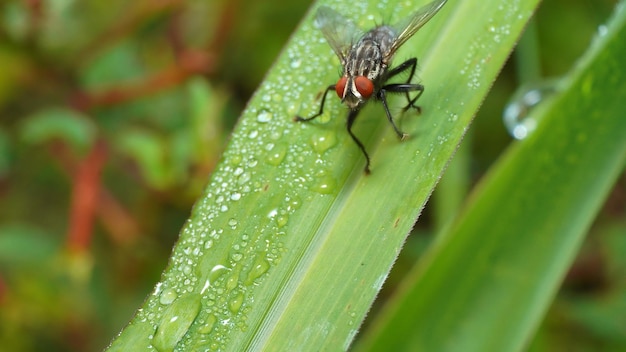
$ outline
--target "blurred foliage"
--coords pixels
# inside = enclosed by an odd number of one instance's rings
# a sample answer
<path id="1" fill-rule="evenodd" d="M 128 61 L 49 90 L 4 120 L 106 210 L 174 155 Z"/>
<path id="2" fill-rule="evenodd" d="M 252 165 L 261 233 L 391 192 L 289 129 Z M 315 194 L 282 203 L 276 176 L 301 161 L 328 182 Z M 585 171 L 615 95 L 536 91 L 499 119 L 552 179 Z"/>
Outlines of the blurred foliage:
<path id="1" fill-rule="evenodd" d="M 234 0 L 95 1 L 3 0 L 0 6 L 0 346 L 10 351 L 61 350 L 97 350 L 105 346 L 129 319 L 156 282 L 192 204 L 202 190 L 237 117 L 308 6 L 303 2 Z M 626 177 L 621 178 L 589 235 L 588 240 L 530 350 L 607 351 L 626 349 L 624 322 L 615 319 L 617 311 L 626 317 Z M 542 77 L 553 77 L 566 73 L 586 47 L 615 4 L 613 0 L 545 0 L 535 20 Z M 473 125 L 472 145 L 463 155 L 473 170 L 468 185 L 480 177 L 510 140 L 501 121 L 502 109 L 524 78 L 516 76 L 514 57 L 500 76 Z M 427 208 L 379 299 L 384 300 L 419 255 L 435 231 L 436 208 Z"/>

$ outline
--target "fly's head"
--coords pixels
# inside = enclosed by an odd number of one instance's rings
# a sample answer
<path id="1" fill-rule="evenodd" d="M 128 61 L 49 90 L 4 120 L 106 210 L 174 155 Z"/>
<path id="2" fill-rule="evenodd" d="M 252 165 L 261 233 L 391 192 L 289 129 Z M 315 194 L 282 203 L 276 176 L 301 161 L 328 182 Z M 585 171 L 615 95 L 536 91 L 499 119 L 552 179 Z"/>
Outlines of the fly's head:
<path id="1" fill-rule="evenodd" d="M 371 98 L 375 90 L 374 82 L 366 76 L 357 76 L 343 75 L 338 81 L 335 87 L 336 92 L 341 101 L 348 106 L 351 110 L 355 110 L 361 107 L 365 102 Z"/>

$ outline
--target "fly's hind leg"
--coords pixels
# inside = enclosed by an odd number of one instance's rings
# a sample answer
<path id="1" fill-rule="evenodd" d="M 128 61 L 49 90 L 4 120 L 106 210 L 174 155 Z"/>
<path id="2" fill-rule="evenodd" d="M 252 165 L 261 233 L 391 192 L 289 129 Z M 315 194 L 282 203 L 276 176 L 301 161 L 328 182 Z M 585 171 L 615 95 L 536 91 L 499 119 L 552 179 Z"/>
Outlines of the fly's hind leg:
<path id="1" fill-rule="evenodd" d="M 424 86 L 420 84 L 412 84 L 410 83 L 414 76 L 417 65 L 417 58 L 411 58 L 389 71 L 388 78 L 391 78 L 410 69 L 410 73 L 408 78 L 404 84 L 392 84 L 381 87 L 389 92 L 400 93 L 405 93 L 406 98 L 408 103 L 403 109 L 404 112 L 410 108 L 414 108 L 421 114 L 421 108 L 415 104 L 424 91 Z M 411 98 L 409 93 L 414 91 L 418 92 L 415 97 Z"/>

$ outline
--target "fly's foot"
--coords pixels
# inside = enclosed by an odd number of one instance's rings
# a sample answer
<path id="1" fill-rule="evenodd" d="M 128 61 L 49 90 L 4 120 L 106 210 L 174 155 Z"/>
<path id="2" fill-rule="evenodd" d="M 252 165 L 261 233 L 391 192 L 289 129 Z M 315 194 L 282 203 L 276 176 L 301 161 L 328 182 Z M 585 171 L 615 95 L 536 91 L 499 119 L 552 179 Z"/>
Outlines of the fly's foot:
<path id="1" fill-rule="evenodd" d="M 412 108 L 416 110 L 418 114 L 421 114 L 421 107 L 417 105 L 412 104 L 414 103 L 409 103 L 409 104 L 402 108 L 403 113 Z"/>

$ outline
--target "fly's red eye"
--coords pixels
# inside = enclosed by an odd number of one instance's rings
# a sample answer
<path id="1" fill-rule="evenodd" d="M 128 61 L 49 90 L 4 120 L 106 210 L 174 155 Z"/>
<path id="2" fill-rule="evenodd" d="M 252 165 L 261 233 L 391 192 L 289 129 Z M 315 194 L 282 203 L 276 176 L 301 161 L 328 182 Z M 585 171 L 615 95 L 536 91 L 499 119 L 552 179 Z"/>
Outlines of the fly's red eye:
<path id="1" fill-rule="evenodd" d="M 372 81 L 366 77 L 364 76 L 357 76 L 354 81 L 355 83 L 356 88 L 359 93 L 363 98 L 367 99 L 373 94 L 374 90 L 374 85 Z"/>
<path id="2" fill-rule="evenodd" d="M 346 83 L 347 81 L 347 77 L 344 76 L 340 78 L 335 86 L 335 89 L 337 94 L 339 98 L 343 99 L 345 90 Z"/>

